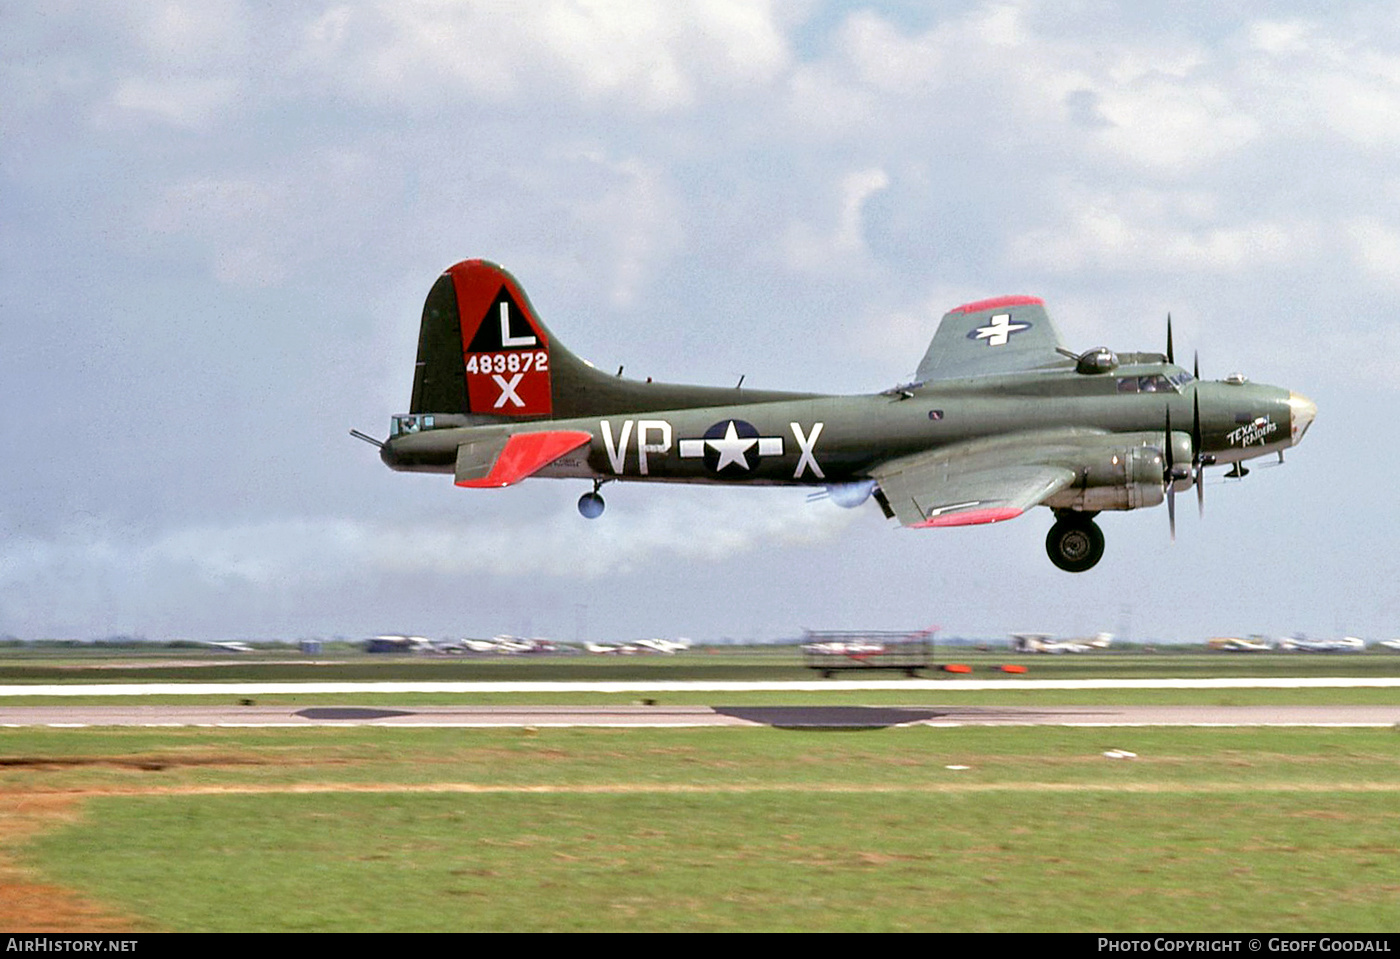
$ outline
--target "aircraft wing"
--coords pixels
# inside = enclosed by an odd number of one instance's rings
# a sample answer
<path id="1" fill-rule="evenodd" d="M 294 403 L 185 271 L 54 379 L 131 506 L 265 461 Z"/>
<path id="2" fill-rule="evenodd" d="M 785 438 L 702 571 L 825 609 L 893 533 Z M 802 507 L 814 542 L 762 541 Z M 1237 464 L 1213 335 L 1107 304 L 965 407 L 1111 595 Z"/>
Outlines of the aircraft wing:
<path id="1" fill-rule="evenodd" d="M 541 431 L 509 434 L 504 430 L 494 430 L 478 439 L 461 444 L 458 448 L 455 469 L 455 486 L 478 488 L 496 488 L 511 485 L 530 476 L 560 457 L 592 441 L 589 432 L 574 430 Z"/>
<path id="2" fill-rule="evenodd" d="M 1018 372 L 1064 364 L 1067 360 L 1056 351 L 1062 344 L 1041 299 L 1028 296 L 1006 296 L 963 305 L 952 310 L 944 316 L 916 373 L 918 382 L 954 379 Z"/>
<path id="3" fill-rule="evenodd" d="M 959 444 L 895 459 L 882 464 L 871 473 L 902 526 L 929 527 L 986 524 L 1013 518 L 1073 483 L 1076 473 L 1066 465 L 1043 461 L 1062 450 L 1042 437 L 1027 436 L 1023 441 L 989 446 L 975 442 Z"/>

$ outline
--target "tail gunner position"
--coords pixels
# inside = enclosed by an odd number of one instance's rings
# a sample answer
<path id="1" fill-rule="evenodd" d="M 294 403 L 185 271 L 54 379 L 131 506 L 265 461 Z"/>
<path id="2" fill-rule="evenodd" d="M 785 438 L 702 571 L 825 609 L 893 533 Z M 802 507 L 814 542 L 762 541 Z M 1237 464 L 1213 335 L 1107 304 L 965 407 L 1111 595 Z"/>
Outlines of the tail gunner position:
<path id="1" fill-rule="evenodd" d="M 1242 477 L 1248 459 L 1282 452 L 1300 441 L 1317 413 L 1315 403 L 1286 389 L 1249 383 L 1241 375 L 1210 383 L 1174 364 L 1169 320 L 1166 353 L 1115 353 L 1103 347 L 1078 354 L 1064 348 L 1040 298 L 1016 295 L 969 303 L 945 314 L 912 382 L 873 395 L 839 396 L 641 382 L 601 372 L 553 339 L 512 274 L 489 262 L 469 259 L 448 269 L 431 289 L 423 311 L 410 411 L 394 417 L 386 442 L 351 432 L 380 447 L 382 461 L 395 470 L 452 474 L 458 487 L 504 487 L 535 476 L 583 480 L 593 485 L 579 500 L 580 513 L 594 519 L 605 509 L 598 488 L 613 480 L 806 486 L 848 508 L 873 499 L 888 518 L 919 528 L 995 523 L 1043 504 L 1056 516 L 1045 546 L 1054 565 L 1074 573 L 1091 569 L 1103 555 L 1104 538 L 1093 518 L 1101 511 L 1155 506 L 1166 500 L 1174 536 L 1175 494 L 1195 486 L 1200 505 L 1204 467 L 1221 464 Z"/>

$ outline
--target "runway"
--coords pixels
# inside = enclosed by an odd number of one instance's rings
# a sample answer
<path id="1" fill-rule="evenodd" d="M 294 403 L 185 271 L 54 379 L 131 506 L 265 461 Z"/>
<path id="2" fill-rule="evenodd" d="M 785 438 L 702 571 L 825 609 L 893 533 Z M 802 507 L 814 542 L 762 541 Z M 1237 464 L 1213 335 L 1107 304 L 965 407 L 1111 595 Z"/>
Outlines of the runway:
<path id="1" fill-rule="evenodd" d="M 727 681 L 432 681 L 204 682 L 62 683 L 0 684 L 0 698 L 33 697 L 251 696 L 270 695 L 541 693 L 633 693 L 641 695 L 677 692 L 789 692 L 894 691 L 956 697 L 959 692 L 1034 690 L 1271 689 L 1366 688 L 1400 689 L 1400 677 L 1237 677 L 1223 678 L 1103 679 L 926 679 Z"/>
<path id="2" fill-rule="evenodd" d="M 267 728 L 358 726 L 490 728 L 614 727 L 619 728 L 751 727 L 768 726 L 790 729 L 852 729 L 918 725 L 941 727 L 982 726 L 1057 726 L 1080 727 L 1186 726 L 1250 727 L 1255 726 L 1379 727 L 1400 726 L 1400 706 L 1226 706 L 1214 705 L 1051 707 L 929 706 L 486 706 L 405 706 L 392 708 L 342 706 L 134 705 L 104 706 L 0 706 L 0 727 L 84 728 L 101 726 Z"/>

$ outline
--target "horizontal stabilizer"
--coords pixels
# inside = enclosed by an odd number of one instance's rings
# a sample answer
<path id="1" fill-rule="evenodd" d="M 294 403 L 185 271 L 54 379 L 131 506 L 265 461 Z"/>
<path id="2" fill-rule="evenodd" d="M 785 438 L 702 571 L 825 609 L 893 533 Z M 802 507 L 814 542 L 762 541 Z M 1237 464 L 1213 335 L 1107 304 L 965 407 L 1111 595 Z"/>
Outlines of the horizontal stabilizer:
<path id="1" fill-rule="evenodd" d="M 592 441 L 591 433 L 575 430 L 516 433 L 509 436 L 499 435 L 459 446 L 455 472 L 455 484 L 462 487 L 475 488 L 497 488 L 512 485 L 530 476 L 560 457 Z"/>

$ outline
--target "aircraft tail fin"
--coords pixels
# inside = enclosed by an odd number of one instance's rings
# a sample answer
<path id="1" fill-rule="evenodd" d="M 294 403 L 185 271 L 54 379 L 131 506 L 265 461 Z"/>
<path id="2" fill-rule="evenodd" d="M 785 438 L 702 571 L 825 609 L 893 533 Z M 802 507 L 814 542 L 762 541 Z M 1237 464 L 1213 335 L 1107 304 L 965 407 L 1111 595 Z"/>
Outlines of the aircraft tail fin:
<path id="1" fill-rule="evenodd" d="M 501 422 L 566 418 L 653 411 L 700 405 L 742 404 L 789 397 L 768 391 L 676 385 L 629 380 L 603 373 L 565 348 L 546 328 L 516 278 L 502 267 L 484 260 L 465 260 L 446 270 L 433 286 L 424 305 L 409 413 L 419 414 L 472 414 L 498 418 Z"/>
<path id="2" fill-rule="evenodd" d="M 423 309 L 410 413 L 472 413 L 524 419 L 546 418 L 554 414 L 554 382 L 563 367 L 583 363 L 553 342 L 515 278 L 503 269 L 480 259 L 460 262 L 442 274 L 429 293 Z"/>

